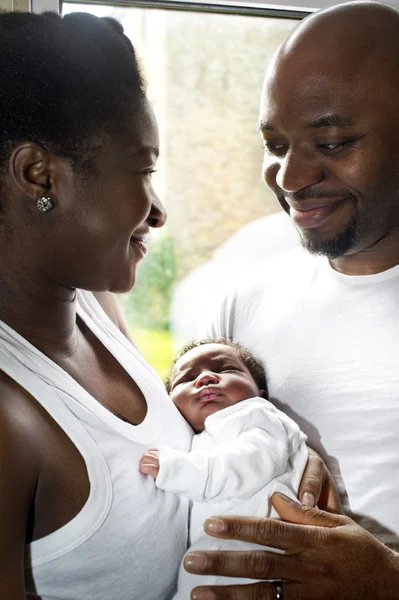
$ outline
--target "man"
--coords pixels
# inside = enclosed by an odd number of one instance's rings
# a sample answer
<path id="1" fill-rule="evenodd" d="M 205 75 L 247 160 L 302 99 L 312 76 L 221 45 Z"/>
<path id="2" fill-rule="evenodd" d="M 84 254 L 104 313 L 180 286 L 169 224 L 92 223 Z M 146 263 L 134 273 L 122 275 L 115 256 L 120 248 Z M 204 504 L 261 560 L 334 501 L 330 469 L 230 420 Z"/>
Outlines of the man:
<path id="1" fill-rule="evenodd" d="M 252 595 L 238 589 L 232 596 L 220 591 L 214 598 L 234 598 L 302 600 L 385 600 L 399 598 L 399 555 L 389 548 L 399 549 L 399 75 L 399 14 L 393 9 L 370 1 L 339 6 L 307 17 L 280 48 L 267 71 L 261 103 L 260 128 L 265 144 L 264 178 L 299 231 L 304 249 L 272 260 L 256 278 L 228 297 L 208 334 L 229 337 L 245 345 L 267 365 L 271 396 L 276 398 L 276 405 L 293 417 L 308 436 L 308 444 L 321 454 L 337 480 L 348 515 L 372 533 L 374 537 L 345 517 L 292 505 L 277 497 L 274 503 L 284 522 L 248 523 L 247 532 L 234 532 L 228 521 L 221 536 L 252 540 L 286 549 L 287 555 L 278 557 L 262 553 L 253 559 L 258 579 L 283 579 L 282 586 L 273 588 L 269 583 L 258 584 Z M 238 574 L 238 558 L 221 567 L 210 554 L 205 571 Z"/>

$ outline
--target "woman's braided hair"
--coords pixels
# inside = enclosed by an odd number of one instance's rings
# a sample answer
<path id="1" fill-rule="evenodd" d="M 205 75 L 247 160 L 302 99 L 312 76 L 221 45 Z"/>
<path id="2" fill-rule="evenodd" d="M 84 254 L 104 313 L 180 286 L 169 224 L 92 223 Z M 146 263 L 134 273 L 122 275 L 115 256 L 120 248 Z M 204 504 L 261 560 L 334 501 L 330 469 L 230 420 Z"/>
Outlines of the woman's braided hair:
<path id="1" fill-rule="evenodd" d="M 29 13 L 0 13 L 0 179 L 11 152 L 17 143 L 24 141 L 36 141 L 56 153 L 69 159 L 74 167 L 84 169 L 89 168 L 93 141 L 98 134 L 122 132 L 126 127 L 126 120 L 145 97 L 145 86 L 132 45 L 124 33 L 121 25 L 111 19 L 101 19 L 85 13 L 73 13 L 62 18 L 54 13 L 44 13 L 40 15 Z"/>

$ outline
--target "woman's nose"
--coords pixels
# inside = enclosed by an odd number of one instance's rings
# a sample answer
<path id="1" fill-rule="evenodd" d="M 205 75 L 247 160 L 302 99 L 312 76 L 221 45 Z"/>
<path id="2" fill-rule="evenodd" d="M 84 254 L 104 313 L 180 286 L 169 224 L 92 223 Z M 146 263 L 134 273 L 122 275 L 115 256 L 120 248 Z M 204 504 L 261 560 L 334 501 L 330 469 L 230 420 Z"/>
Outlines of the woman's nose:
<path id="1" fill-rule="evenodd" d="M 164 226 L 166 222 L 167 218 L 167 214 L 166 210 L 164 206 L 155 193 L 153 197 L 151 209 L 149 217 L 149 223 L 150 227 L 157 228 Z"/>

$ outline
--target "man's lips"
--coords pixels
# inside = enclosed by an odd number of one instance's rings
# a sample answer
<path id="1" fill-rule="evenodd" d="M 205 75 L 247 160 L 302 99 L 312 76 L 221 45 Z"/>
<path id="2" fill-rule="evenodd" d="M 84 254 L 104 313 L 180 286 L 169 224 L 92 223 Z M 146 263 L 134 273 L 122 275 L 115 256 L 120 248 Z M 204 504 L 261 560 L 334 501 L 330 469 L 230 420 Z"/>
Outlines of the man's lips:
<path id="1" fill-rule="evenodd" d="M 297 203 L 296 206 L 290 205 L 290 216 L 299 227 L 308 228 L 313 228 L 322 225 L 327 218 L 342 207 L 349 198 L 342 198 L 329 201 L 325 201 L 314 199 Z"/>
<path id="2" fill-rule="evenodd" d="M 211 388 L 207 387 L 199 391 L 196 396 L 196 400 L 198 401 L 205 402 L 213 399 L 221 395 L 221 392 L 215 388 Z"/>

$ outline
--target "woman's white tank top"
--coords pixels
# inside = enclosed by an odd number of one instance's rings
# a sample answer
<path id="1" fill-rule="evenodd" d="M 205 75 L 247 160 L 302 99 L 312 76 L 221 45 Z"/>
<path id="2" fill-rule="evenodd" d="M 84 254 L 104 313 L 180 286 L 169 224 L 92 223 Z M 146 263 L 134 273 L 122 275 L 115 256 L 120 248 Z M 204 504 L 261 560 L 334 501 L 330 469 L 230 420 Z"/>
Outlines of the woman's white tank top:
<path id="1" fill-rule="evenodd" d="M 185 499 L 157 490 L 153 478 L 141 475 L 138 470 L 139 457 L 149 448 L 166 444 L 190 450 L 192 432 L 167 395 L 161 381 L 136 350 L 109 319 L 91 293 L 79 291 L 76 311 L 86 324 L 135 381 L 142 391 L 148 406 L 147 415 L 141 424 L 133 426 L 116 417 L 89 394 L 62 369 L 0 320 L 0 368 L 35 398 L 61 427 L 79 450 L 85 461 L 90 481 L 90 494 L 85 506 L 73 520 L 53 533 L 26 546 L 25 569 L 27 573 L 27 591 L 27 597 L 43 600 L 169 600 L 174 594 L 178 567 L 187 544 L 188 504 Z"/>

